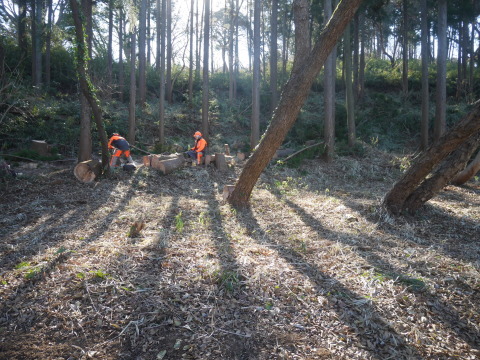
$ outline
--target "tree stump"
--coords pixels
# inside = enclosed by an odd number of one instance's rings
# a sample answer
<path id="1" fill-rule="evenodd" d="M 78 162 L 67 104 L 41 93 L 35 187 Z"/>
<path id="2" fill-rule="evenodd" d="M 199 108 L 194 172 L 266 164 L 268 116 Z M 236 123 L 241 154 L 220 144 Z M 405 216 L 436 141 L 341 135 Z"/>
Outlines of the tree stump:
<path id="1" fill-rule="evenodd" d="M 235 185 L 225 185 L 223 189 L 223 201 L 226 201 L 230 195 L 233 191 L 235 187 Z"/>
<path id="2" fill-rule="evenodd" d="M 31 145 L 31 149 L 36 152 L 41 156 L 47 156 L 49 155 L 51 150 L 51 146 L 46 143 L 45 141 L 41 140 L 32 140 Z"/>
<path id="3" fill-rule="evenodd" d="M 215 162 L 215 156 L 213 155 L 206 155 L 205 158 L 205 164 L 206 166 L 211 165 L 209 164 Z"/>
<path id="4" fill-rule="evenodd" d="M 225 157 L 225 155 L 221 153 L 215 153 L 215 162 L 216 168 L 220 171 L 226 171 L 227 169 L 227 165 Z"/>
<path id="5" fill-rule="evenodd" d="M 224 144 L 225 150 L 225 155 L 229 156 L 230 154 L 230 149 L 228 144 Z"/>
<path id="6" fill-rule="evenodd" d="M 101 173 L 102 168 L 100 162 L 96 160 L 88 160 L 79 163 L 75 166 L 74 170 L 74 174 L 76 178 L 80 181 L 84 183 L 90 183 L 94 181 Z"/>

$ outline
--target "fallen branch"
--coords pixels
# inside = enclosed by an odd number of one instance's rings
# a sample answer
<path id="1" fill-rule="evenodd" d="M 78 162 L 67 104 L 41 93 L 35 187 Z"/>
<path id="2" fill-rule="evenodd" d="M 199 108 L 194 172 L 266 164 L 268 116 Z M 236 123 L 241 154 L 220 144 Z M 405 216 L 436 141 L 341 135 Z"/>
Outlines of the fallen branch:
<path id="1" fill-rule="evenodd" d="M 322 142 L 317 143 L 306 147 L 300 150 L 299 150 L 294 153 L 290 155 L 286 158 L 280 161 L 285 162 L 287 162 L 288 161 L 299 154 L 305 151 L 318 146 L 324 144 L 323 140 Z"/>
<path id="2" fill-rule="evenodd" d="M 36 160 L 28 158 L 18 156 L 9 154 L 0 154 L 0 156 L 5 157 L 12 157 L 17 159 L 29 161 L 34 162 L 39 161 L 37 160 Z"/>

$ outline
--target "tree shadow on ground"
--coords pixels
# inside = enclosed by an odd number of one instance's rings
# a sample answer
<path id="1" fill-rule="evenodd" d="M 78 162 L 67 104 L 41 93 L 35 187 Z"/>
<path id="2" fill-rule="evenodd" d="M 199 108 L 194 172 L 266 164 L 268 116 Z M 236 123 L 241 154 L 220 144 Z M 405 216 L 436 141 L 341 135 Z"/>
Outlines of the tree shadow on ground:
<path id="1" fill-rule="evenodd" d="M 318 233 L 318 235 L 336 241 L 340 241 L 347 245 L 357 246 L 358 244 L 367 243 L 372 247 L 363 248 L 364 251 L 356 251 L 356 253 L 363 258 L 379 273 L 390 277 L 406 285 L 407 292 L 415 292 L 420 301 L 430 314 L 434 314 L 434 318 L 437 323 L 448 327 L 474 349 L 480 349 L 480 334 L 479 330 L 469 324 L 468 321 L 464 320 L 453 307 L 440 299 L 437 295 L 433 293 L 423 284 L 416 279 L 408 275 L 404 274 L 402 270 L 396 268 L 381 257 L 377 252 L 388 251 L 390 246 L 382 239 L 382 244 L 374 237 L 362 235 L 361 237 L 356 237 L 349 234 L 350 240 L 345 242 L 345 238 L 325 228 L 318 219 L 296 204 L 282 196 L 277 192 L 272 193 L 279 199 L 280 199 L 296 213 L 306 225 Z M 467 288 L 472 294 L 478 292 L 465 284 Z M 347 202 L 347 206 L 354 208 L 358 208 L 358 204 L 353 206 Z M 447 255 L 453 255 L 452 251 L 447 251 Z M 398 234 L 391 233 L 392 237 L 397 237 Z M 480 309 L 475 308 L 474 311 L 480 311 Z"/>
<path id="2" fill-rule="evenodd" d="M 278 241 L 274 241 L 265 230 L 264 231 L 249 208 L 238 213 L 238 220 L 247 230 L 249 235 L 259 243 L 266 245 L 274 251 L 300 273 L 309 278 L 314 285 L 318 294 L 340 294 L 341 301 L 337 301 L 336 296 L 327 296 L 328 302 L 327 306 L 338 313 L 338 318 L 357 334 L 358 347 L 363 348 L 372 358 L 381 359 L 394 355 L 398 358 L 400 350 L 403 358 L 408 359 L 421 359 L 420 355 L 415 348 L 409 345 L 405 338 L 394 330 L 382 317 L 373 306 L 365 302 L 363 297 L 353 292 L 339 281 L 329 276 L 316 267 L 306 262 L 303 256 L 289 246 Z M 360 329 L 359 324 L 365 325 L 365 330 Z M 370 319 L 366 323 L 365 319 Z"/>

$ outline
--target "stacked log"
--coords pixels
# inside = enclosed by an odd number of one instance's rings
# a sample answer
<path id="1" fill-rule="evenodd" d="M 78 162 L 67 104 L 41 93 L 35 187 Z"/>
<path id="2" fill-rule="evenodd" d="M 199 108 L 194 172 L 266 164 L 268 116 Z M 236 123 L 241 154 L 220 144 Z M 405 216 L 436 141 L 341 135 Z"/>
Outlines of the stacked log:
<path id="1" fill-rule="evenodd" d="M 74 170 L 74 174 L 76 178 L 80 181 L 84 183 L 90 183 L 94 181 L 101 173 L 102 168 L 100 162 L 96 160 L 88 160 L 79 163 L 75 166 Z"/>
<path id="2" fill-rule="evenodd" d="M 182 154 L 175 153 L 177 154 L 165 155 L 158 155 L 154 154 L 145 156 L 143 158 L 143 162 L 145 166 L 154 168 L 161 171 L 164 175 L 168 174 L 172 172 L 176 169 L 184 165 L 185 160 Z"/>

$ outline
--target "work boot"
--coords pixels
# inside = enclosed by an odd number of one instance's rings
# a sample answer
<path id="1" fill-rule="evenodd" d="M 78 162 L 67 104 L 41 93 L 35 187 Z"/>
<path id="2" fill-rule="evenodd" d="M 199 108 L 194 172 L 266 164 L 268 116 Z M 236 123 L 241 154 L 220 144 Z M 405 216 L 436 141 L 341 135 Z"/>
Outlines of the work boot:
<path id="1" fill-rule="evenodd" d="M 128 163 L 134 164 L 132 165 L 135 165 L 135 163 L 131 156 L 129 156 L 127 157 Z"/>

